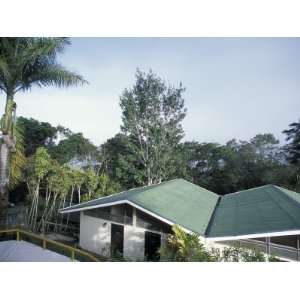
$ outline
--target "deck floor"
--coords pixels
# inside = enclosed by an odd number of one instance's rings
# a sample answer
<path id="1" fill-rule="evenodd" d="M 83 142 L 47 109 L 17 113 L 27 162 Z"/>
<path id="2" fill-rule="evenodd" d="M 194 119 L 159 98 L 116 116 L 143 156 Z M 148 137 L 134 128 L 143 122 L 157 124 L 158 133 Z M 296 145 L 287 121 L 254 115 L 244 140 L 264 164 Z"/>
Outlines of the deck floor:
<path id="1" fill-rule="evenodd" d="M 40 247 L 30 243 L 23 241 L 19 241 L 12 240 L 0 242 L 0 262 L 68 262 L 72 260 L 70 258 L 54 252 L 46 249 L 46 250 Z"/>

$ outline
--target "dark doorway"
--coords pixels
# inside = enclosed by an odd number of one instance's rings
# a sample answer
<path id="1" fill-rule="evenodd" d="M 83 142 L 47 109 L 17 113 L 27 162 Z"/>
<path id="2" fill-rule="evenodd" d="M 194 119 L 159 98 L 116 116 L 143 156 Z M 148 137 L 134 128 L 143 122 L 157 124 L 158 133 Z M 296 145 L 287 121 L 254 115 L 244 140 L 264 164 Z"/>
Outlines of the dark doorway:
<path id="1" fill-rule="evenodd" d="M 160 257 L 158 251 L 161 245 L 161 235 L 159 234 L 154 233 L 146 231 L 145 232 L 145 257 L 147 261 L 159 261 Z"/>
<path id="2" fill-rule="evenodd" d="M 124 226 L 121 225 L 111 224 L 111 257 L 123 257 L 124 235 Z"/>

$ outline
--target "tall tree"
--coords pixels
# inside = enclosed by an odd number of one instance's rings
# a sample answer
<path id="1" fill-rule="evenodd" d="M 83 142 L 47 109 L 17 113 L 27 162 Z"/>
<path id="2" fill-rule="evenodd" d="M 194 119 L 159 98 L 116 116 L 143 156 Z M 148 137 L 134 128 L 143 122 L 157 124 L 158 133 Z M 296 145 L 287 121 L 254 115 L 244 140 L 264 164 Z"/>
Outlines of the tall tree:
<path id="1" fill-rule="evenodd" d="M 73 72 L 68 71 L 57 62 L 57 54 L 63 52 L 66 46 L 70 44 L 70 40 L 66 38 L 0 38 L 0 90 L 6 94 L 6 99 L 5 112 L 1 120 L 1 127 L 2 137 L 0 143 L 0 205 L 7 206 L 8 198 L 9 170 L 9 165 L 11 154 L 15 149 L 16 140 L 15 142 L 14 128 L 16 109 L 16 104 L 14 100 L 16 93 L 29 90 L 34 86 L 42 87 L 43 86 L 51 86 L 66 87 L 79 84 L 82 84 L 86 82 L 83 77 Z"/>
<path id="2" fill-rule="evenodd" d="M 61 140 L 56 146 L 50 147 L 49 151 L 52 157 L 60 163 L 67 163 L 72 159 L 76 159 L 80 161 L 92 161 L 95 157 L 97 153 L 97 147 L 94 145 L 80 133 L 70 134 L 66 139 Z"/>
<path id="3" fill-rule="evenodd" d="M 30 156 L 34 154 L 38 147 L 44 147 L 48 148 L 49 147 L 54 146 L 55 139 L 57 138 L 58 128 L 53 126 L 47 122 L 41 122 L 32 118 L 18 117 L 17 122 L 18 127 L 22 129 L 23 137 L 23 143 L 25 148 L 24 150 L 26 156 Z"/>
<path id="4" fill-rule="evenodd" d="M 286 139 L 289 143 L 287 144 L 285 148 L 287 156 L 288 161 L 292 164 L 299 165 L 300 161 L 300 121 L 298 122 L 294 122 L 289 125 L 290 129 L 285 130 L 282 132 L 287 135 Z"/>
<path id="5" fill-rule="evenodd" d="M 136 160 L 143 166 L 142 172 L 142 176 L 144 183 L 151 185 L 171 176 L 175 172 L 176 156 L 179 144 L 184 134 L 181 122 L 187 113 L 184 107 L 184 100 L 182 95 L 185 90 L 181 84 L 177 88 L 166 84 L 165 82 L 151 71 L 147 74 L 138 70 L 136 73 L 136 82 L 132 89 L 125 89 L 120 99 L 120 104 L 122 111 L 122 118 L 123 124 L 121 129 L 130 138 L 130 146 L 132 153 L 136 156 Z"/>
<path id="6" fill-rule="evenodd" d="M 122 133 L 118 133 L 113 137 L 109 139 L 103 144 L 100 146 L 99 153 L 101 164 L 101 171 L 106 174 L 111 178 L 118 182 L 124 189 L 127 189 L 138 186 L 144 183 L 143 180 L 143 166 L 140 162 L 132 152 L 131 148 L 131 142 L 129 137 Z"/>

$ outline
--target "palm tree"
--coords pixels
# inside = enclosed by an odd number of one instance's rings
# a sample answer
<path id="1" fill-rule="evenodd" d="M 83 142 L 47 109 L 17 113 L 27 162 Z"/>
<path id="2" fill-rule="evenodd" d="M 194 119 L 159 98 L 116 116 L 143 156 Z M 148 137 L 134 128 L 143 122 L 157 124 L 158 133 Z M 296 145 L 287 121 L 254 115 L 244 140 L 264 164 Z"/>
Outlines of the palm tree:
<path id="1" fill-rule="evenodd" d="M 62 53 L 66 46 L 71 44 L 69 38 L 0 38 L 0 90 L 6 94 L 6 101 L 5 112 L 1 120 L 0 127 L 2 134 L 0 137 L 0 206 L 7 205 L 8 201 L 8 187 L 10 175 L 9 172 L 10 157 L 15 150 L 16 140 L 15 142 L 14 128 L 16 105 L 14 101 L 15 94 L 21 91 L 26 91 L 30 89 L 34 86 L 42 87 L 43 86 L 52 86 L 65 87 L 87 83 L 82 76 L 67 70 L 57 62 L 57 54 Z"/>

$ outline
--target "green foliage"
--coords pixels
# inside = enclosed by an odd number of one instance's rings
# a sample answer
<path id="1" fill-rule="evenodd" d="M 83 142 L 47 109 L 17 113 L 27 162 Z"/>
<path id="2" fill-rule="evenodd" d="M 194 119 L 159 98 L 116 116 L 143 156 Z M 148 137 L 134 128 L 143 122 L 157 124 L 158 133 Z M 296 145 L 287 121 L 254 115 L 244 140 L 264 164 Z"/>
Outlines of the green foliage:
<path id="1" fill-rule="evenodd" d="M 136 155 L 131 151 L 130 140 L 125 134 L 119 133 L 112 138 L 107 140 L 100 148 L 100 155 L 102 168 L 102 172 L 106 173 L 123 187 L 127 189 L 143 185 L 143 165 L 137 159 Z"/>
<path id="2" fill-rule="evenodd" d="M 94 194 L 95 198 L 109 195 L 120 192 L 122 189 L 120 185 L 109 178 L 109 176 L 105 174 L 100 174 L 102 175 L 98 176 L 98 187 Z"/>
<path id="3" fill-rule="evenodd" d="M 41 147 L 39 147 L 36 152 L 35 156 L 34 157 L 34 173 L 36 176 L 38 180 L 39 180 L 43 179 L 50 170 L 53 169 L 52 161 L 51 160 L 50 156 L 45 148 Z"/>
<path id="4" fill-rule="evenodd" d="M 48 148 L 54 145 L 54 141 L 57 137 L 58 129 L 50 124 L 46 122 L 40 122 L 32 118 L 28 119 L 23 117 L 18 117 L 17 122 L 17 127 L 22 129 L 23 136 L 24 152 L 25 156 L 29 156 L 33 155 L 38 147 L 44 147 Z"/>
<path id="5" fill-rule="evenodd" d="M 232 140 L 225 145 L 210 143 L 187 142 L 184 144 L 185 152 L 184 158 L 187 166 L 187 173 L 194 183 L 220 194 L 224 194 L 267 184 L 275 184 L 295 189 L 296 170 L 291 166 L 284 163 L 283 155 L 282 151 L 273 135 L 267 134 L 259 134 L 250 140 L 249 142 Z"/>
<path id="6" fill-rule="evenodd" d="M 173 230 L 173 234 L 169 235 L 167 242 L 165 246 L 161 247 L 160 252 L 162 262 L 163 261 L 171 261 L 188 262 L 203 261 L 201 262 L 208 261 L 213 261 L 214 257 L 206 250 L 204 246 L 200 241 L 198 235 L 194 234 L 188 234 L 183 231 L 179 226 L 175 226 L 171 229 Z"/>
<path id="7" fill-rule="evenodd" d="M 171 86 L 167 86 L 165 82 L 151 71 L 147 74 L 139 71 L 136 72 L 136 82 L 132 89 L 125 89 L 120 99 L 120 104 L 122 111 L 122 130 L 129 138 L 128 148 L 135 158 L 135 164 L 141 165 L 137 172 L 140 176 L 139 180 L 148 185 L 159 182 L 168 178 L 175 173 L 176 165 L 176 155 L 178 146 L 184 134 L 181 123 L 185 116 L 186 112 L 182 95 L 185 90 L 180 83 L 178 88 Z"/>
<path id="8" fill-rule="evenodd" d="M 69 162 L 72 158 L 85 159 L 90 159 L 96 156 L 97 150 L 96 146 L 92 144 L 89 140 L 83 137 L 82 133 L 78 133 L 74 134 L 70 134 L 67 138 L 60 141 L 58 145 L 54 146 L 49 149 L 51 156 L 61 164 Z"/>
<path id="9" fill-rule="evenodd" d="M 207 249 L 196 234 L 190 234 L 183 231 L 178 225 L 172 227 L 173 233 L 169 235 L 167 242 L 160 250 L 161 260 L 164 261 L 189 262 L 264 262 L 268 260 L 263 253 L 253 249 L 247 249 L 239 247 L 226 247 L 223 249 L 215 248 Z"/>
<path id="10" fill-rule="evenodd" d="M 107 175 L 103 174 L 99 175 L 91 168 L 86 170 L 76 169 L 72 169 L 66 164 L 61 165 L 56 161 L 52 159 L 45 148 L 41 147 L 36 150 L 35 154 L 28 161 L 25 176 L 29 194 L 28 200 L 30 204 L 29 221 L 31 230 L 38 231 L 43 228 L 43 223 L 50 221 L 58 224 L 59 220 L 63 223 L 62 217 L 59 213 L 59 209 L 63 208 L 67 205 L 78 203 L 89 200 L 93 198 L 107 195 L 120 191 L 120 186 L 112 181 Z M 76 191 L 77 198 L 74 198 L 74 191 Z M 71 203 L 68 203 L 70 198 Z M 67 217 L 67 224 L 69 220 Z"/>
<path id="11" fill-rule="evenodd" d="M 57 54 L 62 53 L 67 45 L 70 45 L 70 40 L 66 38 L 24 38 L 20 37 L 12 38 L 6 38 L 4 37 L 0 39 L 0 90 L 2 90 L 8 95 L 12 96 L 19 91 L 27 90 L 34 86 L 34 85 L 39 87 L 55 85 L 59 87 L 66 87 L 86 83 L 83 77 L 73 72 L 67 70 L 56 61 Z"/>
<path id="12" fill-rule="evenodd" d="M 93 169 L 91 168 L 89 168 L 85 173 L 85 183 L 88 193 L 88 197 L 90 200 L 92 195 L 96 189 L 98 185 L 98 179 L 97 175 Z"/>
<path id="13" fill-rule="evenodd" d="M 85 174 L 83 170 L 79 169 L 75 169 L 74 171 L 73 169 L 73 180 L 74 184 L 78 187 L 82 186 L 85 181 Z"/>
<path id="14" fill-rule="evenodd" d="M 9 186 L 10 190 L 14 189 L 16 187 L 24 180 L 23 176 L 23 172 L 27 162 L 24 152 L 25 152 L 24 147 L 24 143 L 25 145 L 24 138 L 23 140 L 24 134 L 22 128 L 17 123 L 14 130 L 16 139 L 16 143 L 15 150 L 12 154 L 10 160 L 10 170 L 9 174 L 10 174 Z"/>
<path id="15" fill-rule="evenodd" d="M 6 206 L 8 184 L 11 179 L 19 180 L 20 175 L 15 176 L 14 174 L 10 175 L 9 171 L 12 170 L 17 174 L 16 167 L 20 165 L 20 147 L 16 150 L 18 155 L 10 159 L 16 145 L 15 138 L 17 137 L 13 131 L 15 121 L 16 105 L 14 98 L 15 94 L 21 91 L 25 91 L 30 89 L 34 86 L 42 87 L 43 86 L 50 86 L 67 87 L 87 83 L 87 81 L 80 75 L 67 70 L 57 62 L 57 54 L 62 53 L 66 46 L 70 44 L 69 38 L 47 38 L 25 37 L 2 37 L 0 40 L 0 90 L 6 94 L 6 99 L 5 112 L 1 120 L 0 126 L 8 151 L 3 147 L 0 154 L 2 158 L 0 168 L 5 171 L 1 173 L 2 179 L 0 189 L 0 201 Z M 24 149 L 33 155 L 33 149 Z M 9 164 L 19 161 L 10 167 Z"/>
<path id="16" fill-rule="evenodd" d="M 289 143 L 285 146 L 286 154 L 288 160 L 291 164 L 298 165 L 299 167 L 300 157 L 300 121 L 298 122 L 294 122 L 289 125 L 290 129 L 285 130 L 282 132 L 287 135 L 286 139 Z"/>
<path id="17" fill-rule="evenodd" d="M 265 262 L 267 261 L 267 257 L 261 252 L 255 249 L 249 249 L 243 248 L 236 246 L 238 247 L 225 247 L 221 252 L 220 250 L 216 256 L 215 254 L 216 261 L 225 262 Z"/>

